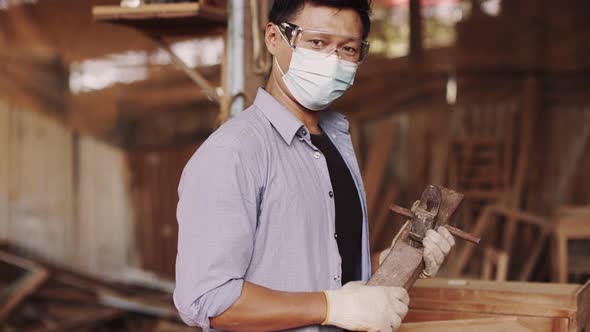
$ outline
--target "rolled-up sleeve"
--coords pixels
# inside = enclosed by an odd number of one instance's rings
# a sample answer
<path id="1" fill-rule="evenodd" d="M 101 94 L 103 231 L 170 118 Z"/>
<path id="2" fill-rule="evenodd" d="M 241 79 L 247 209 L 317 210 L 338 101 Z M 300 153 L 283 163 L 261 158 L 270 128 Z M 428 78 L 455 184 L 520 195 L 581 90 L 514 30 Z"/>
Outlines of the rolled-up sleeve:
<path id="1" fill-rule="evenodd" d="M 209 318 L 218 316 L 228 309 L 240 296 L 243 284 L 243 279 L 252 257 L 257 211 L 257 185 L 252 172 L 248 170 L 247 164 L 241 162 L 240 152 L 235 148 L 205 145 L 191 159 L 183 171 L 179 187 L 179 202 L 177 208 L 177 219 L 179 226 L 177 259 L 176 260 L 176 287 L 174 293 L 174 302 L 183 321 L 189 325 L 209 328 Z"/>

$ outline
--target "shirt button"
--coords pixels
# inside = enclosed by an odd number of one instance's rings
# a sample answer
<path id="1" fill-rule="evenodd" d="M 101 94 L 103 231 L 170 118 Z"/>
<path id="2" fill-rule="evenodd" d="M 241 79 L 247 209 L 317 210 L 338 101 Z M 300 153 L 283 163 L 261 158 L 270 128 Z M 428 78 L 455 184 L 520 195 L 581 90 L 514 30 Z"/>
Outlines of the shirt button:
<path id="1" fill-rule="evenodd" d="M 336 233 L 334 233 L 334 238 L 338 239 L 336 238 L 338 238 L 338 234 Z"/>
<path id="2" fill-rule="evenodd" d="M 301 129 L 301 134 L 302 136 L 306 136 L 307 135 L 307 131 L 305 129 Z"/>
<path id="3" fill-rule="evenodd" d="M 333 191 L 330 191 L 329 194 L 330 197 L 333 197 L 334 195 Z"/>
<path id="4" fill-rule="evenodd" d="M 335 277 L 334 275 L 334 281 L 340 281 L 341 277 L 340 275 L 336 275 Z"/>
<path id="5" fill-rule="evenodd" d="M 321 157 L 321 153 L 317 151 L 315 152 L 314 153 L 314 157 L 315 159 L 319 159 Z"/>

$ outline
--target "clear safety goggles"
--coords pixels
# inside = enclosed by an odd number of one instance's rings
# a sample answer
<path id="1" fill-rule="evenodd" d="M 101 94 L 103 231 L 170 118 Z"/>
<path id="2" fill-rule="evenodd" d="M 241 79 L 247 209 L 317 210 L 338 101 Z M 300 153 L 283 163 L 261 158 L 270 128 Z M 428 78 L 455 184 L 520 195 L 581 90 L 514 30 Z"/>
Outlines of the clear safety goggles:
<path id="1" fill-rule="evenodd" d="M 291 23 L 284 22 L 277 25 L 282 35 L 292 48 L 296 48 L 300 47 L 322 53 L 327 57 L 335 53 L 342 59 L 351 62 L 359 64 L 366 58 L 369 48 L 369 44 L 367 41 L 322 31 L 304 29 Z"/>

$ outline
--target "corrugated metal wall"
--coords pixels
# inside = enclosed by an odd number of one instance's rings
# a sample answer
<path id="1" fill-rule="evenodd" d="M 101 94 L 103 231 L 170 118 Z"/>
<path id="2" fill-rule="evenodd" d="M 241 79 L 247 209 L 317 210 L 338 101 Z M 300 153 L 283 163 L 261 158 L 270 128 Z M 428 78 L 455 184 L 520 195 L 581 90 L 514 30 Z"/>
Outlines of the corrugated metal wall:
<path id="1" fill-rule="evenodd" d="M 88 272 L 100 274 L 119 270 L 131 263 L 130 250 L 132 246 L 132 218 L 127 189 L 127 175 L 125 159 L 122 151 L 105 145 L 90 138 L 77 139 L 71 132 L 56 122 L 38 113 L 20 110 L 3 102 L 0 106 L 0 240 L 7 241 L 31 251 L 49 260 L 82 269 Z"/>

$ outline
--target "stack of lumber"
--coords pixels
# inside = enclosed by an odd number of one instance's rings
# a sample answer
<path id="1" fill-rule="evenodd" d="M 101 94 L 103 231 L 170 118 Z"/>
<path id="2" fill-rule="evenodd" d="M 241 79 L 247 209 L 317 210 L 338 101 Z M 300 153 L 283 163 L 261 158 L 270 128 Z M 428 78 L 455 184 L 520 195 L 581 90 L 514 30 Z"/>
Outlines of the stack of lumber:
<path id="1" fill-rule="evenodd" d="M 9 332 L 89 331 L 149 331 L 168 332 L 177 331 L 181 332 L 190 330 L 180 320 L 173 305 L 170 290 L 156 283 L 148 287 L 135 284 L 102 280 L 54 266 L 46 263 L 41 263 L 11 252 L 0 250 L 0 331 Z"/>

